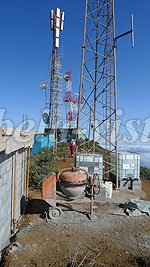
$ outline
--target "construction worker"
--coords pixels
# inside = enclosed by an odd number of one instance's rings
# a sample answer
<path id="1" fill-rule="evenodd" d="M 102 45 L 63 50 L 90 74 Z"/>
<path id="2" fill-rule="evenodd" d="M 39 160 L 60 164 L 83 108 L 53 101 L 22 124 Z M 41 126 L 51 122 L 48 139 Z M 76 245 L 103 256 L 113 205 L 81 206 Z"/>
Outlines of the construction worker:
<path id="1" fill-rule="evenodd" d="M 70 147 L 71 157 L 74 157 L 75 149 L 75 141 L 72 139 L 70 143 Z"/>

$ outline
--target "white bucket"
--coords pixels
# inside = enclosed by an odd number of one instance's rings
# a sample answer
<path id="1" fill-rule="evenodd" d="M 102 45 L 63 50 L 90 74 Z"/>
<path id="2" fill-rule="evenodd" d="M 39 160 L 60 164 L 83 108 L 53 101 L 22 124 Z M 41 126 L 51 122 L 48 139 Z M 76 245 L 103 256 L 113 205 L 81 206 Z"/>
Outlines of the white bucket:
<path id="1" fill-rule="evenodd" d="M 106 198 L 112 199 L 110 198 L 112 198 L 112 194 L 113 186 L 112 182 L 108 181 L 106 181 L 104 185 L 104 186 L 106 189 Z"/>

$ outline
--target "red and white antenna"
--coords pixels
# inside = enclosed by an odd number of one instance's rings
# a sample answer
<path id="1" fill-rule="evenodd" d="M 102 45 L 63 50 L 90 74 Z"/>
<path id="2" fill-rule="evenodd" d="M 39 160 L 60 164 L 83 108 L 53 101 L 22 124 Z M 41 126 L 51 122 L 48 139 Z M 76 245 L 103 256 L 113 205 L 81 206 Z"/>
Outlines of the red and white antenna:
<path id="1" fill-rule="evenodd" d="M 72 96 L 72 74 L 70 69 L 69 69 L 64 76 L 64 79 L 66 83 L 65 90 L 64 102 L 66 103 L 66 123 L 68 128 L 76 128 L 77 123 L 77 119 L 78 103 L 78 97 L 74 96 Z"/>

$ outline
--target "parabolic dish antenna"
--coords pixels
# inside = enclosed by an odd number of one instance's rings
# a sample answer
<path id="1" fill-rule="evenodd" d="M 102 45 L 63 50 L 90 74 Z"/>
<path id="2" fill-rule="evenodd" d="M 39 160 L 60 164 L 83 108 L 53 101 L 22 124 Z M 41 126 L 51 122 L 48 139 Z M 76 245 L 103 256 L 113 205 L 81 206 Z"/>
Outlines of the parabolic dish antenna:
<path id="1" fill-rule="evenodd" d="M 43 122 L 46 124 L 50 123 L 49 122 L 49 116 L 46 112 L 44 113 L 43 114 Z"/>

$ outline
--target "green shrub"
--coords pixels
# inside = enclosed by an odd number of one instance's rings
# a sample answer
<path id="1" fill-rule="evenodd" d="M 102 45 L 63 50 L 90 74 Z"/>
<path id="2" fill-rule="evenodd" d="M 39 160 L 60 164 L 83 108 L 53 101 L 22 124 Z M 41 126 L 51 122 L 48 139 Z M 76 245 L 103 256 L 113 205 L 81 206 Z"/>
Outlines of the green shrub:
<path id="1" fill-rule="evenodd" d="M 146 167 L 140 167 L 140 176 L 145 179 L 150 180 L 150 168 Z"/>
<path id="2" fill-rule="evenodd" d="M 29 186 L 32 187 L 40 188 L 42 184 L 42 179 L 49 173 L 53 171 L 55 171 L 54 164 L 55 158 L 56 160 L 56 154 L 55 156 L 52 152 L 52 149 L 47 148 L 43 148 L 39 150 L 39 154 L 33 155 L 31 155 L 30 169 L 29 182 Z"/>

